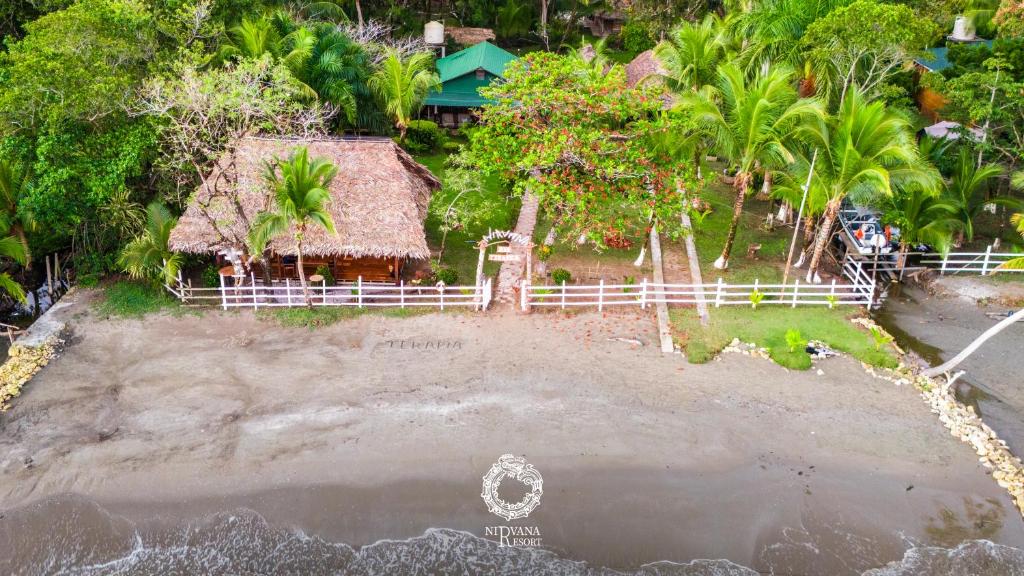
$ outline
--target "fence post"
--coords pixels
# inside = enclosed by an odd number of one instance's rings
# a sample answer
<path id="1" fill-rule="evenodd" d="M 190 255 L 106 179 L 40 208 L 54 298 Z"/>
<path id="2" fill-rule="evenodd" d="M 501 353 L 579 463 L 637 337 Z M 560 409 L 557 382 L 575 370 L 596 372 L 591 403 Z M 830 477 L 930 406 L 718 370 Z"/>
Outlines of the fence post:
<path id="1" fill-rule="evenodd" d="M 362 277 L 360 274 L 357 278 L 357 303 L 359 308 L 363 308 L 363 300 L 362 281 Z"/>
<path id="2" fill-rule="evenodd" d="M 220 281 L 220 289 L 222 301 L 222 306 L 225 311 L 228 307 L 227 298 L 225 280 L 225 276 L 222 274 L 218 274 Z"/>
<path id="3" fill-rule="evenodd" d="M 529 288 L 526 278 L 523 278 L 521 281 L 520 302 L 522 311 L 526 312 L 528 308 L 527 305 L 528 297 L 527 293 Z"/>
<path id="4" fill-rule="evenodd" d="M 755 293 L 759 291 L 759 279 L 757 278 L 755 278 L 754 286 L 753 291 L 751 294 Z"/>
<path id="5" fill-rule="evenodd" d="M 991 254 L 992 248 L 991 244 L 986 248 L 985 258 L 983 264 L 982 273 L 982 277 L 987 275 Z"/>
<path id="6" fill-rule="evenodd" d="M 647 281 L 646 277 L 642 279 L 641 296 L 641 308 L 646 310 L 647 298 Z"/>
<path id="7" fill-rule="evenodd" d="M 254 272 L 251 272 L 251 279 L 253 299 L 254 310 L 258 310 L 258 303 L 256 287 L 255 280 Z"/>
<path id="8" fill-rule="evenodd" d="M 798 278 L 795 280 L 794 287 L 791 306 L 794 309 L 797 305 L 799 287 L 800 283 Z"/>
<path id="9" fill-rule="evenodd" d="M 322 305 L 328 305 L 327 295 L 326 284 L 326 280 L 325 278 L 322 282 L 322 302 L 321 300 Z"/>
<path id="10" fill-rule="evenodd" d="M 720 307 L 722 302 L 723 288 L 723 280 L 720 276 L 718 279 L 716 296 L 715 303 L 715 307 L 718 308 Z"/>
<path id="11" fill-rule="evenodd" d="M 444 311 L 444 300 L 445 286 L 443 282 L 439 282 L 438 286 L 438 290 L 440 295 L 440 310 Z"/>
<path id="12" fill-rule="evenodd" d="M 834 300 L 836 288 L 836 280 L 837 279 L 833 278 L 831 284 L 830 295 L 833 297 L 828 300 L 829 309 L 834 309 Z"/>
<path id="13" fill-rule="evenodd" d="M 562 283 L 561 302 L 561 309 L 565 310 L 566 292 L 566 282 L 564 279 Z"/>
<path id="14" fill-rule="evenodd" d="M 599 280 L 598 309 L 599 311 L 603 311 L 603 300 L 604 282 L 603 278 Z"/>
<path id="15" fill-rule="evenodd" d="M 400 308 L 404 309 L 404 279 L 400 279 Z"/>
<path id="16" fill-rule="evenodd" d="M 949 252 L 948 252 L 944 255 L 940 272 L 940 275 L 945 275 L 946 270 L 947 266 L 948 256 L 949 258 Z"/>
<path id="17" fill-rule="evenodd" d="M 286 278 L 286 297 L 287 307 L 291 308 L 292 301 L 291 297 L 290 278 Z"/>

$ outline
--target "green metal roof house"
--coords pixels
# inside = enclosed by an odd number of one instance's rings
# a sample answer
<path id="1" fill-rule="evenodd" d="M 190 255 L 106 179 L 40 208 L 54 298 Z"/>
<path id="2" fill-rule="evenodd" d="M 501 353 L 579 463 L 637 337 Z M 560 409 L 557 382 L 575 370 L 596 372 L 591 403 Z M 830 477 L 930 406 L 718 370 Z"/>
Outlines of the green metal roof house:
<path id="1" fill-rule="evenodd" d="M 948 47 L 932 48 L 927 50 L 928 56 L 926 57 L 915 59 L 915 64 L 924 71 L 931 72 L 940 72 L 945 69 L 949 68 L 952 64 L 948 60 Z M 983 44 L 991 49 L 993 45 L 993 40 L 984 40 L 977 42 L 972 42 L 972 44 Z"/>
<path id="2" fill-rule="evenodd" d="M 485 41 L 466 49 L 437 60 L 436 65 L 442 87 L 440 91 L 431 91 L 424 103 L 429 106 L 437 106 L 461 108 L 474 108 L 491 102 L 479 94 L 478 88 L 487 86 L 496 78 L 502 78 L 506 67 L 516 56 Z"/>

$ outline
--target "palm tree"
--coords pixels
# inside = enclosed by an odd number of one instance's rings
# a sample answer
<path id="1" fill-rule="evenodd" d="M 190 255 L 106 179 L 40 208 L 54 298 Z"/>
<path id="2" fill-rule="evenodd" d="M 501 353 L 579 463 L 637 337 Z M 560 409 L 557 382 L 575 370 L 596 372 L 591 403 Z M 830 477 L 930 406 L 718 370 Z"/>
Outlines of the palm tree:
<path id="1" fill-rule="evenodd" d="M 10 258 L 22 266 L 28 265 L 27 254 L 21 240 L 15 235 L 11 233 L 5 222 L 0 222 L 0 257 Z M 0 277 L 0 290 L 5 292 L 20 303 L 27 303 L 25 291 L 19 283 L 7 272 L 1 272 Z"/>
<path id="2" fill-rule="evenodd" d="M 387 55 L 376 72 L 369 78 L 369 85 L 381 101 L 385 111 L 399 131 L 400 139 L 404 141 L 407 128 L 412 117 L 420 108 L 429 91 L 433 88 L 439 86 L 439 79 L 433 68 L 433 56 L 426 52 L 415 53 L 404 60 L 394 48 L 387 48 Z"/>
<path id="3" fill-rule="evenodd" d="M 902 269 L 905 264 L 907 254 L 911 246 L 926 244 L 945 254 L 949 249 L 953 232 L 959 225 L 956 207 L 942 198 L 935 189 L 929 189 L 919 186 L 910 186 L 893 194 L 887 198 L 885 214 L 887 223 L 895 225 L 899 230 L 900 251 L 897 267 Z"/>
<path id="4" fill-rule="evenodd" d="M 738 168 L 735 180 L 736 194 L 732 219 L 721 255 L 714 263 L 716 269 L 726 269 L 745 200 L 755 171 L 759 169 L 774 169 L 794 160 L 789 146 L 802 121 L 818 119 L 824 114 L 820 103 L 813 99 L 799 99 L 792 82 L 793 71 L 787 67 L 773 67 L 749 79 L 734 62 L 719 66 L 717 87 L 709 86 L 698 92 L 680 96 L 680 106 L 689 112 L 710 137 L 717 152 Z"/>
<path id="5" fill-rule="evenodd" d="M 0 226 L 10 231 L 18 239 L 24 253 L 26 270 L 31 270 L 31 254 L 26 232 L 35 229 L 35 222 L 28 210 L 23 205 L 23 199 L 27 193 L 28 175 L 22 171 L 17 163 L 4 159 L 0 159 Z"/>
<path id="6" fill-rule="evenodd" d="M 312 226 L 318 226 L 330 233 L 335 234 L 335 226 L 331 215 L 326 206 L 330 200 L 329 186 L 337 172 L 337 168 L 323 157 L 310 160 L 307 147 L 298 147 L 288 160 L 277 159 L 266 164 L 264 178 L 273 191 L 274 211 L 262 212 L 258 215 L 250 233 L 250 242 L 255 253 L 263 253 L 272 238 L 291 232 L 297 259 L 297 269 L 302 289 L 307 306 L 312 307 L 312 300 L 309 293 L 303 265 L 303 245 L 307 230 Z"/>
<path id="7" fill-rule="evenodd" d="M 817 270 L 842 203 L 848 197 L 858 204 L 877 203 L 880 198 L 891 195 L 894 189 L 907 190 L 917 186 L 926 190 L 937 186 L 938 173 L 932 166 L 921 160 L 909 119 L 897 110 L 887 108 L 882 101 L 869 102 L 859 91 L 855 90 L 842 102 L 837 116 L 808 126 L 809 144 L 819 150 L 811 185 L 820 187 L 826 203 L 815 241 L 813 254 L 808 268 L 807 281 L 818 281 Z"/>
<path id="8" fill-rule="evenodd" d="M 768 62 L 785 63 L 796 69 L 803 69 L 802 82 L 814 82 L 813 72 L 805 66 L 806 60 L 800 41 L 809 25 L 835 8 L 848 2 L 844 0 L 767 0 L 753 4 L 751 9 L 738 15 L 733 25 L 735 36 L 744 40 L 744 48 L 741 58 L 748 69 L 756 69 Z"/>
<path id="9" fill-rule="evenodd" d="M 667 38 L 661 41 L 654 49 L 654 54 L 664 70 L 669 86 L 676 91 L 697 90 L 716 81 L 717 65 L 726 58 L 731 42 L 725 23 L 716 14 L 711 13 L 698 23 L 684 21 L 670 32 Z"/>
<path id="10" fill-rule="evenodd" d="M 140 235 L 131 241 L 122 249 L 118 263 L 132 278 L 157 278 L 167 285 L 175 281 L 183 260 L 182 255 L 171 251 L 169 247 L 169 238 L 177 220 L 163 204 L 154 201 L 147 206 L 145 227 Z"/>
<path id="11" fill-rule="evenodd" d="M 971 241 L 974 237 L 974 222 L 989 203 L 1002 204 L 1012 208 L 1019 207 L 1019 203 L 1010 198 L 988 198 L 989 184 L 1003 173 L 1002 169 L 994 164 L 977 166 L 966 149 L 961 149 L 954 166 L 952 176 L 945 185 L 944 198 L 955 207 L 960 226 L 957 244 L 962 244 L 963 240 Z"/>

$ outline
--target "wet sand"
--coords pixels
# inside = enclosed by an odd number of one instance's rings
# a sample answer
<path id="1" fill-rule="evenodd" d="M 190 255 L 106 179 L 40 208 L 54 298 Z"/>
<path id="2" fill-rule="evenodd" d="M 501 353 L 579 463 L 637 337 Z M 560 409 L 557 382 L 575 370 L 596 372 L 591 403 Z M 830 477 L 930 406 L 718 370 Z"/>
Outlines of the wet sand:
<path id="1" fill-rule="evenodd" d="M 955 546 L 962 540 L 985 539 L 1013 546 L 1024 546 L 1024 525 L 1006 494 L 984 472 L 969 449 L 948 435 L 913 390 L 870 377 L 850 358 L 820 362 L 823 373 L 786 371 L 763 360 L 733 354 L 701 367 L 658 353 L 652 320 L 643 315 L 434 315 L 400 319 L 365 316 L 315 331 L 279 328 L 246 312 L 114 321 L 93 319 L 85 302 L 69 310 L 76 332 L 71 346 L 33 380 L 11 411 L 0 417 L 0 548 L 14 551 L 0 562 L 2 572 L 32 574 L 40 531 L 76 510 L 74 502 L 95 502 L 145 535 L 163 527 L 185 525 L 218 513 L 250 509 L 275 528 L 356 546 L 420 536 L 433 527 L 482 536 L 487 525 L 537 525 L 547 546 L 561 557 L 629 571 L 649 562 L 719 558 L 777 574 L 854 574 L 899 559 L 914 545 Z M 480 497 L 480 478 L 502 453 L 522 454 L 545 476 L 542 504 L 528 519 L 507 523 L 488 513 Z M 91 562 L 124 553 L 123 544 L 91 557 Z M 90 542 L 89 521 L 82 521 L 77 538 Z M 648 345 L 632 346 L 614 337 L 638 338 Z"/>
<path id="2" fill-rule="evenodd" d="M 937 364 L 955 356 L 979 335 L 999 321 L 985 313 L 1002 313 L 1015 309 L 1003 304 L 981 304 L 948 293 L 930 294 L 918 288 L 902 287 L 901 291 L 888 300 L 879 315 L 884 326 L 894 332 L 901 345 L 917 353 L 930 363 Z M 966 372 L 957 382 L 957 393 L 961 401 L 974 405 L 989 426 L 996 430 L 1016 454 L 1024 454 L 1024 389 L 1020 372 L 1021 356 L 1024 351 L 1024 324 L 1017 323 L 989 340 L 957 368 Z M 1003 287 L 1006 294 L 1015 294 L 1021 290 L 1019 286 L 1012 284 Z"/>

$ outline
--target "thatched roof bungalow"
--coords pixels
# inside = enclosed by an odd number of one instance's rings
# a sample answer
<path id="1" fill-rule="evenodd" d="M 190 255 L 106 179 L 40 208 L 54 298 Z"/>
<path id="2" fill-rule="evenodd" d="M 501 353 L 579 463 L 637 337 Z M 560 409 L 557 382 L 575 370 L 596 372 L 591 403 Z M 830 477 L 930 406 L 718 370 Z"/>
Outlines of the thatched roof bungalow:
<path id="1" fill-rule="evenodd" d="M 266 162 L 287 157 L 298 147 L 306 146 L 311 157 L 323 157 L 339 169 L 330 187 L 332 200 L 329 206 L 337 232 L 333 235 L 316 226 L 307 232 L 303 249 L 306 272 L 327 264 L 336 279 L 397 280 L 406 259 L 427 259 L 430 255 L 423 226 L 431 193 L 440 187 L 440 182 L 391 140 L 384 138 L 345 138 L 298 139 L 274 137 L 246 137 L 234 147 L 234 153 L 223 159 L 197 190 L 170 237 L 170 249 L 195 254 L 213 254 L 228 248 L 224 238 L 244 238 L 247 232 L 245 220 L 237 214 L 234 202 L 223 191 L 230 186 L 248 222 L 254 221 L 258 213 L 273 208 L 270 191 L 263 177 Z M 275 277 L 295 275 L 294 243 L 290 236 L 280 236 L 269 243 L 274 256 L 271 264 Z"/>

